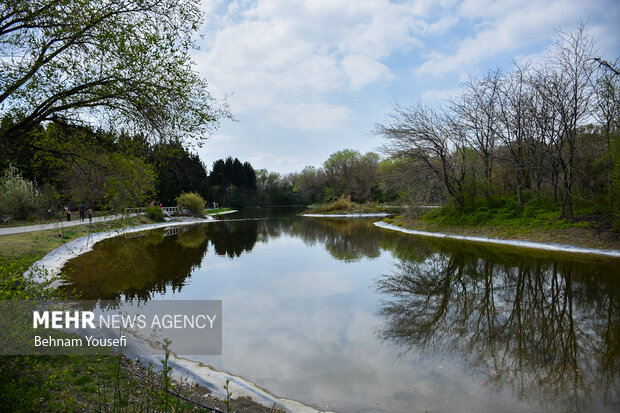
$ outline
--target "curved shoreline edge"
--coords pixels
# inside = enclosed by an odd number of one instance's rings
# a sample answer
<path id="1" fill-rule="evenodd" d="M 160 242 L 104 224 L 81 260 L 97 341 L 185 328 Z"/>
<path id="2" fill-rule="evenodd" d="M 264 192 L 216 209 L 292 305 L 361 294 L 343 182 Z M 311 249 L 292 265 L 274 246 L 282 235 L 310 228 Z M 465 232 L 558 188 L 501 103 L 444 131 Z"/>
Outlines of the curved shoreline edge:
<path id="1" fill-rule="evenodd" d="M 193 225 L 202 223 L 215 222 L 215 218 L 207 217 L 209 218 L 187 221 L 179 221 L 148 224 L 100 232 L 96 232 L 70 241 L 56 248 L 48 253 L 41 259 L 34 263 L 30 268 L 41 268 L 45 270 L 43 274 L 35 276 L 34 280 L 40 282 L 44 281 L 43 277 L 59 274 L 63 266 L 71 259 L 92 250 L 94 244 L 105 239 L 127 234 L 160 228 L 176 226 L 182 226 Z"/>
<path id="2" fill-rule="evenodd" d="M 442 238 L 469 241 L 512 246 L 525 248 L 546 250 L 550 251 L 563 252 L 586 254 L 601 255 L 611 257 L 620 258 L 620 250 L 600 249 L 588 248 L 565 244 L 546 243 L 529 241 L 481 237 L 477 236 L 467 236 L 423 231 L 403 228 L 398 226 L 381 221 L 373 223 L 375 226 L 408 234 L 423 236 L 427 237 Z"/>
<path id="3" fill-rule="evenodd" d="M 302 217 L 314 217 L 339 218 L 343 217 L 348 218 L 355 218 L 378 217 L 387 217 L 391 214 L 382 212 L 383 213 L 361 213 L 339 214 L 301 214 Z"/>

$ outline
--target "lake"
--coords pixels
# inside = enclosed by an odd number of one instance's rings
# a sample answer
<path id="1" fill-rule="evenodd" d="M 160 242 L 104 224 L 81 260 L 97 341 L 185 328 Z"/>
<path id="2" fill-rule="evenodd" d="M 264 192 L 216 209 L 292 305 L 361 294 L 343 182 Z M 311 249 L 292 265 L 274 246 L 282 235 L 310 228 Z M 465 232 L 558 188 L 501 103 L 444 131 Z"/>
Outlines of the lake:
<path id="1" fill-rule="evenodd" d="M 174 229 L 163 229 L 109 239 L 96 244 L 93 250 L 69 262 L 65 267 L 82 299 L 135 300 L 177 299 L 182 300 L 211 299 L 223 301 L 223 356 L 201 356 L 196 360 L 246 379 L 280 397 L 294 399 L 318 409 L 349 412 L 509 412 L 619 411 L 620 309 L 620 264 L 618 259 L 418 237 L 377 228 L 371 219 L 302 218 L 294 214 L 299 211 L 285 208 L 263 208 L 227 215 L 212 223 Z"/>

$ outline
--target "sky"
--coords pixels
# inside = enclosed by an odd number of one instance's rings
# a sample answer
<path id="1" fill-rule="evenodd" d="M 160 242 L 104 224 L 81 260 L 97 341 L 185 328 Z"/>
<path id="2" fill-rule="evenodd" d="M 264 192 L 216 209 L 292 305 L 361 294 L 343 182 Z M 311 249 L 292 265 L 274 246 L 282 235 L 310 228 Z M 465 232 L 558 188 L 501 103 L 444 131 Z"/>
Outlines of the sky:
<path id="1" fill-rule="evenodd" d="M 215 160 L 230 156 L 250 162 L 254 168 L 283 173 L 300 171 L 306 166 L 321 166 L 330 154 L 347 148 L 362 152 L 377 151 L 383 141 L 372 133 L 377 123 L 384 122 L 394 104 L 407 106 L 422 101 L 441 101 L 458 93 L 460 86 L 471 76 L 479 76 L 497 68 L 510 71 L 514 63 L 540 59 L 557 36 L 557 30 L 574 31 L 581 22 L 595 42 L 603 58 L 613 61 L 620 55 L 620 2 L 612 0 L 262 0 L 202 0 L 205 21 L 194 57 L 197 71 L 209 82 L 209 91 L 217 101 L 227 101 L 236 121 L 223 120 L 220 127 L 197 152 L 209 170 Z"/>

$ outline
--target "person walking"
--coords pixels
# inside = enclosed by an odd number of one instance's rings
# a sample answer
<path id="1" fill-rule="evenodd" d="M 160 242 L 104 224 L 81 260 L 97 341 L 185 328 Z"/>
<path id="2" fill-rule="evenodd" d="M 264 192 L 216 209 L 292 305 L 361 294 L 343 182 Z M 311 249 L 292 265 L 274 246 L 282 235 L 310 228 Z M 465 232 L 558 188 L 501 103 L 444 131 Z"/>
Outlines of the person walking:
<path id="1" fill-rule="evenodd" d="M 92 223 L 92 220 L 93 212 L 92 208 L 89 208 L 87 212 L 88 214 L 89 223 L 93 224 Z"/>
<path id="2" fill-rule="evenodd" d="M 84 221 L 85 217 L 85 206 L 83 203 L 79 205 L 79 209 L 80 221 Z"/>
<path id="3" fill-rule="evenodd" d="M 67 218 L 67 221 L 70 221 L 71 219 L 71 207 L 72 206 L 68 205 L 66 207 L 65 205 L 65 210 Z"/>

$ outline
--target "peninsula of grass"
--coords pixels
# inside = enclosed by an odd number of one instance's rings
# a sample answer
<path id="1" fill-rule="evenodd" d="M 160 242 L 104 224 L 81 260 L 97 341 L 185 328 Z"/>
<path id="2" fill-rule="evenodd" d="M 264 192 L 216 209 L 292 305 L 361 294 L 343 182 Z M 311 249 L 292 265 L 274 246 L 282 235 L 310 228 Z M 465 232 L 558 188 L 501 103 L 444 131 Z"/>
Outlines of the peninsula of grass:
<path id="1" fill-rule="evenodd" d="M 450 206 L 431 210 L 410 208 L 403 214 L 385 219 L 385 221 L 408 229 L 433 232 L 482 237 L 574 245 L 587 248 L 620 249 L 620 230 L 614 223 L 614 216 L 583 208 L 576 210 L 574 220 L 560 219 L 560 206 L 551 204 L 533 203 L 521 208 L 514 201 L 506 200 L 493 207 L 485 206 L 463 210 Z"/>
<path id="2" fill-rule="evenodd" d="M 216 215 L 225 213 L 229 212 L 234 211 L 233 209 L 229 208 L 219 208 L 215 209 L 208 209 L 204 211 L 205 215 Z"/>
<path id="3" fill-rule="evenodd" d="M 328 215 L 335 214 L 352 214 L 375 213 L 391 213 L 398 208 L 388 206 L 375 202 L 367 202 L 362 204 L 351 201 L 350 196 L 341 196 L 341 197 L 331 202 L 323 204 L 313 205 L 301 214 L 324 214 Z"/>

